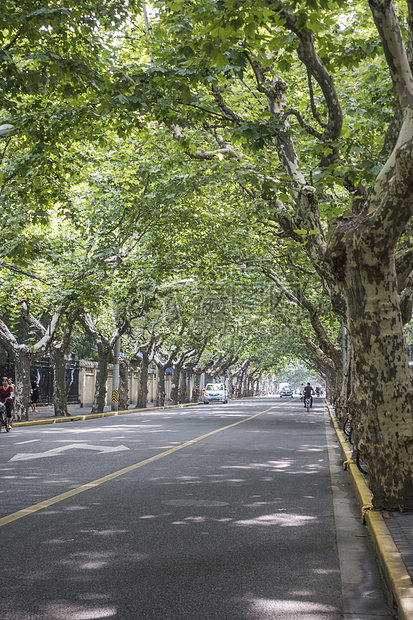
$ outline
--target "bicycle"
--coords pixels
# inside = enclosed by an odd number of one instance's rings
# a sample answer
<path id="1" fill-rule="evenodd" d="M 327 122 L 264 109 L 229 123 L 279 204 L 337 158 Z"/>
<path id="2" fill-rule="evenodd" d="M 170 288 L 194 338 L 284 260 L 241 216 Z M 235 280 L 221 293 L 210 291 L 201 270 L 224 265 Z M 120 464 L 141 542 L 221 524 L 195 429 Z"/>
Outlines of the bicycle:
<path id="1" fill-rule="evenodd" d="M 345 415 L 342 427 L 343 433 L 348 437 L 350 436 L 351 430 L 351 417 L 350 413 L 346 413 L 346 415 Z"/>
<path id="2" fill-rule="evenodd" d="M 369 475 L 367 463 L 362 459 L 359 449 L 356 446 L 356 465 L 360 472 L 367 476 Z"/>
<path id="3" fill-rule="evenodd" d="M 347 413 L 344 420 L 343 425 L 343 432 L 348 438 L 350 445 L 354 446 L 353 428 L 351 426 L 351 417 L 349 413 Z M 362 458 L 357 444 L 354 449 L 355 451 L 355 461 L 356 465 L 360 472 L 367 476 L 369 475 L 368 470 L 368 466 L 366 462 Z"/>
<path id="4" fill-rule="evenodd" d="M 308 412 L 310 411 L 311 403 L 311 397 L 307 397 L 305 402 L 306 402 L 307 413 Z"/>
<path id="5" fill-rule="evenodd" d="M 4 407 L 3 405 L 3 407 L 0 411 L 0 433 L 3 426 L 6 428 L 6 432 L 10 432 L 11 428 L 9 424 L 9 418 L 6 417 L 6 411 Z"/>

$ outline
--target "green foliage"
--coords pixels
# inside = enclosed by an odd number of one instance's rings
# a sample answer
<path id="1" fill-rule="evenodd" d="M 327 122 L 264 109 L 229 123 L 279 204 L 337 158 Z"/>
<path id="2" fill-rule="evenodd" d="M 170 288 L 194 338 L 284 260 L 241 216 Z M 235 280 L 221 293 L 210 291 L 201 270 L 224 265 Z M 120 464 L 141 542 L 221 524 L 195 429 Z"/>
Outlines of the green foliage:
<path id="1" fill-rule="evenodd" d="M 0 140 L 0 211 L 2 215 L 1 256 L 27 274 L 2 270 L 2 300 L 9 316 L 18 316 L 21 299 L 30 299 L 37 312 L 48 312 L 64 299 L 71 298 L 71 307 L 92 312 L 110 330 L 115 306 L 118 317 L 143 317 L 161 322 L 168 346 L 173 346 L 184 322 L 188 326 L 182 337 L 197 346 L 207 337 L 206 354 L 237 346 L 245 335 L 245 355 L 275 369 L 294 359 L 309 359 L 302 349 L 300 334 L 312 334 L 306 311 L 300 309 L 263 276 L 265 266 L 275 266 L 289 292 L 303 291 L 316 306 L 324 293 L 316 276 L 304 276 L 311 268 L 302 249 L 318 231 L 292 222 L 294 240 L 286 240 L 281 233 L 282 218 L 294 218 L 293 185 L 280 160 L 278 145 L 294 138 L 306 180 L 316 188 L 321 229 L 350 205 L 349 185 L 371 184 L 384 162 L 381 150 L 394 105 L 390 80 L 386 77 L 379 39 L 364 5 L 326 0 L 287 3 L 295 19 L 295 31 L 286 27 L 286 14 L 275 4 L 237 0 L 200 3 L 154 2 L 150 32 L 145 34 L 139 6 L 121 1 L 52 3 L 26 2 L 24 7 L 6 0 L 0 18 L 1 105 L 0 124 L 11 124 L 11 132 Z M 299 37 L 312 30 L 320 57 L 334 78 L 343 114 L 343 124 L 338 138 L 321 140 L 322 126 L 313 113 L 314 107 L 323 123 L 329 122 L 323 91 L 313 82 L 311 99 L 306 70 L 296 56 Z M 289 126 L 269 109 L 263 88 L 257 88 L 257 70 L 264 88 L 275 88 L 271 81 L 277 74 L 285 80 L 284 103 Z M 324 298 L 322 317 L 331 340 L 337 339 L 337 322 Z M 171 283 L 188 280 L 184 291 L 179 284 L 170 299 Z M 322 165 L 336 149 L 338 156 Z"/>

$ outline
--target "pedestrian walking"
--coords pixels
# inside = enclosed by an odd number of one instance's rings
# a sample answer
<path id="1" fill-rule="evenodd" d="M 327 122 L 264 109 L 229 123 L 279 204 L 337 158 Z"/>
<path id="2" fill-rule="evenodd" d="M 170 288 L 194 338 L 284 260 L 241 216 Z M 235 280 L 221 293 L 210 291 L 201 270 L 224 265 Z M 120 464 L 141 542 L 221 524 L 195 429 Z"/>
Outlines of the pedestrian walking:
<path id="1" fill-rule="evenodd" d="M 15 386 L 13 382 L 13 380 L 10 376 L 10 378 L 8 378 L 8 385 L 12 387 L 13 393 L 13 407 L 14 409 L 15 395 Z"/>
<path id="2" fill-rule="evenodd" d="M 31 399 L 31 403 L 32 411 L 35 412 L 37 411 L 36 406 L 39 396 L 39 385 L 36 377 L 33 377 L 31 385 L 32 389 Z"/>
<path id="3" fill-rule="evenodd" d="M 4 404 L 5 409 L 6 413 L 6 426 L 9 431 L 12 425 L 13 399 L 13 389 L 11 385 L 9 385 L 8 378 L 3 376 L 2 380 L 2 384 L 0 388 L 0 402 Z"/>

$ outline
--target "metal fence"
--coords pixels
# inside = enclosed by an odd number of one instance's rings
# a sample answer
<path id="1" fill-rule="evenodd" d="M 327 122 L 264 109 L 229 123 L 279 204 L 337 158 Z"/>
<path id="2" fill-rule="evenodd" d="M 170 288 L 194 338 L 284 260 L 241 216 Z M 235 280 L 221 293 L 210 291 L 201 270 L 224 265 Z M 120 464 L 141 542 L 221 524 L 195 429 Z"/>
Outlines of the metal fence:
<path id="1" fill-rule="evenodd" d="M 36 377 L 39 384 L 39 397 L 38 404 L 48 405 L 53 402 L 53 395 L 54 377 L 52 359 L 49 355 L 35 361 L 31 367 L 31 378 Z M 79 402 L 79 374 L 80 368 L 79 361 L 71 358 L 66 360 L 66 386 L 67 402 L 70 404 L 75 404 Z M 0 358 L 0 377 L 6 376 L 15 380 L 15 365 L 8 355 Z"/>

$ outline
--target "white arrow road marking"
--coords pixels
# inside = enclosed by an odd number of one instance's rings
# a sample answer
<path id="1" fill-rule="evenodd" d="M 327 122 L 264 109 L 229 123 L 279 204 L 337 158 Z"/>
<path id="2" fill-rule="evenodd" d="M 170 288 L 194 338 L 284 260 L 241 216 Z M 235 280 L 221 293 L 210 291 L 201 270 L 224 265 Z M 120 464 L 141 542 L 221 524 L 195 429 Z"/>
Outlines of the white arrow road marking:
<path id="1" fill-rule="evenodd" d="M 82 449 L 99 451 L 99 453 L 109 453 L 122 451 L 131 449 L 123 445 L 111 447 L 112 446 L 98 446 L 85 443 L 78 443 L 51 449 L 45 452 L 33 453 L 20 453 L 11 458 L 10 461 L 23 461 L 36 459 L 57 456 L 62 453 L 74 449 Z"/>

